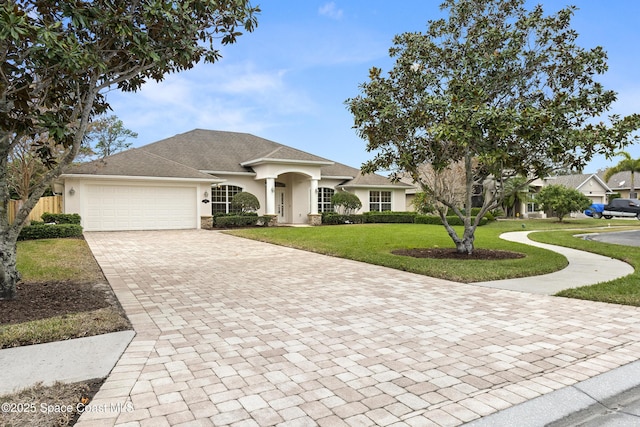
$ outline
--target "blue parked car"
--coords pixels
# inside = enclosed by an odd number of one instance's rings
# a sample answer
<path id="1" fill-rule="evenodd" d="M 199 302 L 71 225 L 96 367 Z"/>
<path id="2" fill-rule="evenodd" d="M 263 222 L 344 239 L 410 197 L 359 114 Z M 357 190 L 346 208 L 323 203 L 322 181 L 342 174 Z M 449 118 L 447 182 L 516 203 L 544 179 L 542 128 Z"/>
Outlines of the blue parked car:
<path id="1" fill-rule="evenodd" d="M 602 218 L 605 204 L 592 204 L 589 208 L 584 211 L 584 214 L 590 217 L 596 218 L 597 219 Z"/>

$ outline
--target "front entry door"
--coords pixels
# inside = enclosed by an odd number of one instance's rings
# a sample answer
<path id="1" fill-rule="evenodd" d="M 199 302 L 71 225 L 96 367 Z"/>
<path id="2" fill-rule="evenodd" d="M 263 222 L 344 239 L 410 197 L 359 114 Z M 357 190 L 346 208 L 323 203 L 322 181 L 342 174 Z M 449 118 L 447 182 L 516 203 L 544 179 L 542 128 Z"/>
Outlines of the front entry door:
<path id="1" fill-rule="evenodd" d="M 288 219 L 286 213 L 286 205 L 285 188 L 276 188 L 276 212 L 278 216 L 278 223 L 287 223 Z"/>

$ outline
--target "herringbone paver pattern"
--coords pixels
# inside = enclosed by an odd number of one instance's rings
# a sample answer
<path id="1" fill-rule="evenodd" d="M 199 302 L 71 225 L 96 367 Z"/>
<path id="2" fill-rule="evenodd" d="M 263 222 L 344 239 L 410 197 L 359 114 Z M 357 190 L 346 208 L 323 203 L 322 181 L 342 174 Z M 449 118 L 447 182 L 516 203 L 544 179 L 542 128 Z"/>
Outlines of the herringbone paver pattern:
<path id="1" fill-rule="evenodd" d="M 83 414 L 78 425 L 183 426 L 406 426 L 459 425 L 637 360 L 640 354 L 640 309 L 629 307 L 506 291 L 456 283 L 232 237 L 215 231 L 186 231 L 87 233 L 87 240 L 138 333 L 91 404 L 98 410 Z"/>

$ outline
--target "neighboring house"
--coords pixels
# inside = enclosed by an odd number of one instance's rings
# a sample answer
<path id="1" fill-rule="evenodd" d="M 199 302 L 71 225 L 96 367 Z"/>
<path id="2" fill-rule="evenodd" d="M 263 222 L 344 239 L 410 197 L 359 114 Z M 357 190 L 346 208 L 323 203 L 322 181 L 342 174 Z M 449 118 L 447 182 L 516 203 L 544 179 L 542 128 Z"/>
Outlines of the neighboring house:
<path id="1" fill-rule="evenodd" d="M 546 213 L 542 211 L 535 201 L 535 193 L 539 192 L 543 187 L 550 185 L 562 185 L 566 187 L 578 190 L 591 199 L 593 203 L 607 204 L 607 195 L 612 192 L 611 188 L 596 174 L 575 174 L 573 175 L 566 175 L 547 177 L 543 179 L 537 179 L 529 185 L 536 190 L 532 193 L 529 201 L 521 203 L 520 210 L 522 217 L 529 218 L 546 218 Z"/>
<path id="2" fill-rule="evenodd" d="M 607 184 L 613 193 L 619 193 L 621 198 L 630 198 L 631 182 L 631 171 L 624 171 L 612 175 Z M 634 173 L 634 185 L 636 193 L 640 193 L 640 173 Z M 603 171 L 598 173 L 598 174 L 601 179 L 604 175 L 605 171 Z"/>
<path id="3" fill-rule="evenodd" d="M 412 186 L 401 183 L 394 184 L 387 178 L 374 174 L 362 175 L 358 169 L 249 134 L 197 129 L 141 147 L 129 150 L 95 161 L 74 166 L 61 176 L 64 187 L 64 212 L 81 214 L 83 229 L 92 231 L 174 229 L 200 228 L 202 219 L 217 213 L 229 213 L 231 198 L 240 191 L 250 192 L 260 200 L 260 215 L 276 215 L 278 223 L 291 224 L 316 223 L 320 213 L 331 209 L 331 196 L 337 191 L 347 191 L 357 194 L 363 205 L 362 211 L 405 210 L 405 191 Z"/>

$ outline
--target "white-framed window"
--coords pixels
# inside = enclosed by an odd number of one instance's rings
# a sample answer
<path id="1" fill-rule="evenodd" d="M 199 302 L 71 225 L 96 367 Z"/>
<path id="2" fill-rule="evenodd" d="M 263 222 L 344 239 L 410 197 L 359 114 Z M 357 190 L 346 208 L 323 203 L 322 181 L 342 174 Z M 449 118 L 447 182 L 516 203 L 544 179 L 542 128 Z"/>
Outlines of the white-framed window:
<path id="1" fill-rule="evenodd" d="M 334 188 L 320 187 L 318 190 L 318 213 L 327 212 L 333 212 L 333 207 L 331 203 L 331 199 L 335 192 Z"/>
<path id="2" fill-rule="evenodd" d="M 391 211 L 392 204 L 391 203 L 391 191 L 387 191 L 371 190 L 369 193 L 369 211 Z"/>
<path id="3" fill-rule="evenodd" d="M 213 187 L 211 191 L 211 202 L 212 214 L 229 213 L 233 211 L 231 208 L 231 201 L 234 196 L 242 191 L 242 187 L 230 185 L 220 185 L 222 186 Z"/>
<path id="4" fill-rule="evenodd" d="M 535 194 L 531 194 L 528 202 L 527 203 L 527 212 L 530 213 L 541 211 L 539 206 L 535 201 Z"/>

